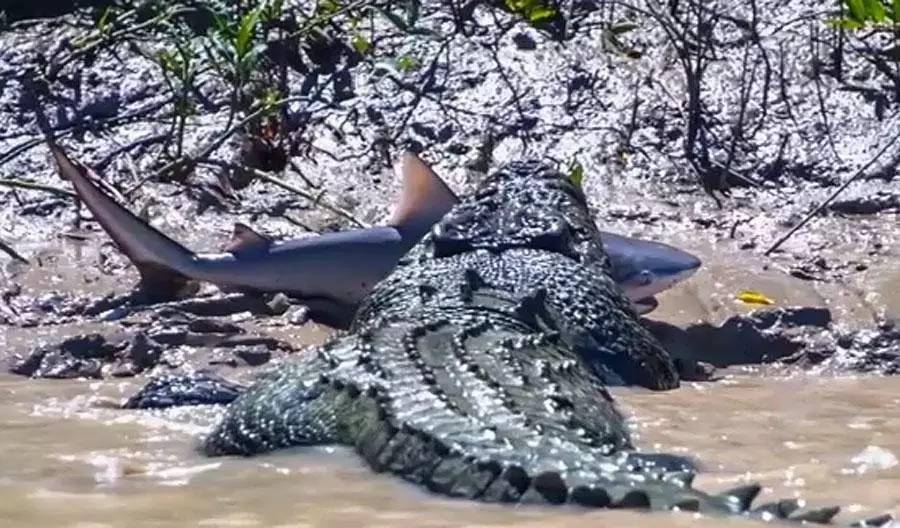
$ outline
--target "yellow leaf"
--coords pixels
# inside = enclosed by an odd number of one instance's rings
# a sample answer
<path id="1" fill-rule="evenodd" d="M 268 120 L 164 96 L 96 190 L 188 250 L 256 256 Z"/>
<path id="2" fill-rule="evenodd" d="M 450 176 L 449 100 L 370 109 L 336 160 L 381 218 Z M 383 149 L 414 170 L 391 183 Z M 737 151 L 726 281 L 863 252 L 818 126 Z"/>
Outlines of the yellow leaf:
<path id="1" fill-rule="evenodd" d="M 772 305 L 776 303 L 765 295 L 759 292 L 750 290 L 743 290 L 737 294 L 737 299 L 747 304 L 762 305 Z"/>

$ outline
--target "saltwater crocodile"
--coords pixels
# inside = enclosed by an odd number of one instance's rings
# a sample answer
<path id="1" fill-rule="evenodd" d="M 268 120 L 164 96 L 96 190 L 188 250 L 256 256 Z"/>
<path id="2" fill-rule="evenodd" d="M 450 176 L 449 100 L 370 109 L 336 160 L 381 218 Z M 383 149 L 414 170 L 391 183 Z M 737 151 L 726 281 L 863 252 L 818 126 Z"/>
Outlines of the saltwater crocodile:
<path id="1" fill-rule="evenodd" d="M 600 244 L 582 192 L 563 175 L 536 161 L 511 163 L 488 178 L 478 190 L 453 208 L 364 300 L 347 334 L 338 337 L 297 362 L 279 367 L 242 394 L 202 445 L 208 455 L 249 455 L 292 446 L 329 443 L 350 444 L 377 471 L 388 471 L 439 494 L 493 502 L 573 504 L 595 507 L 674 509 L 818 522 L 829 522 L 837 508 L 799 512 L 796 501 L 785 500 L 750 509 L 759 487 L 750 485 L 713 495 L 692 488 L 692 463 L 675 455 L 639 453 L 634 449 L 623 418 L 604 385 L 637 384 L 654 389 L 673 389 L 680 383 L 670 357 L 642 327 L 632 307 L 609 274 L 610 263 Z M 885 524 L 889 517 L 870 520 L 871 525 Z"/>

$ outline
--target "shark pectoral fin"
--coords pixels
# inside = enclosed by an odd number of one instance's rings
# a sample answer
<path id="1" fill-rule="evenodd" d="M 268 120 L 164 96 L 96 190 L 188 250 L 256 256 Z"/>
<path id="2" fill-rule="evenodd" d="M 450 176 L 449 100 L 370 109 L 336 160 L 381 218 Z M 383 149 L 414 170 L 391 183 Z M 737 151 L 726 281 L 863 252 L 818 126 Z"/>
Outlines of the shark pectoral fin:
<path id="1" fill-rule="evenodd" d="M 637 312 L 642 315 L 646 314 L 652 311 L 657 308 L 659 304 L 658 300 L 654 297 L 647 297 L 632 302 Z"/>
<path id="2" fill-rule="evenodd" d="M 247 225 L 240 223 L 235 223 L 232 238 L 233 239 L 222 249 L 238 257 L 242 255 L 264 253 L 268 251 L 272 243 L 271 239 L 255 231 Z"/>
<path id="3" fill-rule="evenodd" d="M 425 231 L 446 214 L 459 200 L 455 194 L 436 173 L 416 155 L 410 152 L 406 152 L 401 157 L 395 169 L 402 182 L 402 192 L 396 208 L 388 225 L 396 227 L 414 225 L 425 227 Z"/>
<path id="4" fill-rule="evenodd" d="M 199 289 L 199 283 L 171 270 L 153 265 L 141 264 L 137 266 L 141 278 L 137 286 L 138 290 L 147 302 L 154 303 L 186 298 L 196 294 Z"/>

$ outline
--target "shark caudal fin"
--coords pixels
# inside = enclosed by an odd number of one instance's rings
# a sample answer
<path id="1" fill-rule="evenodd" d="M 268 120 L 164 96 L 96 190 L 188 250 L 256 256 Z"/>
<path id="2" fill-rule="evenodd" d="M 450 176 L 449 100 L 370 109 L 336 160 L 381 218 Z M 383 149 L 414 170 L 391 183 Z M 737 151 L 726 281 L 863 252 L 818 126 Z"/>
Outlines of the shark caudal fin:
<path id="1" fill-rule="evenodd" d="M 402 190 L 398 203 L 388 224 L 398 229 L 403 237 L 415 243 L 458 202 L 458 198 L 440 177 L 416 155 L 407 151 L 402 155 L 394 169 L 402 182 Z"/>
<path id="2" fill-rule="evenodd" d="M 187 272 L 194 257 L 193 253 L 152 227 L 146 222 L 120 205 L 105 193 L 92 181 L 96 176 L 91 169 L 69 157 L 60 146 L 51 141 L 49 145 L 61 176 L 72 183 L 81 202 L 85 204 L 106 232 L 137 268 L 141 276 L 140 289 L 149 299 L 156 300 L 172 299 L 183 295 L 191 281 Z"/>

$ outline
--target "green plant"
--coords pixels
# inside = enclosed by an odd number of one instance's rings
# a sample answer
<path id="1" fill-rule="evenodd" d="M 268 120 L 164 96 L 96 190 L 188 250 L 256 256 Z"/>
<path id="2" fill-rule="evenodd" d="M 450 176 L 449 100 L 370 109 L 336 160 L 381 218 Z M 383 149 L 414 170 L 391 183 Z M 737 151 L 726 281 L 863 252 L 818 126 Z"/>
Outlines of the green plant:
<path id="1" fill-rule="evenodd" d="M 236 19 L 230 20 L 224 16 L 217 16 L 214 29 L 207 35 L 204 46 L 210 63 L 224 81 L 231 86 L 231 101 L 228 125 L 232 123 L 238 109 L 245 109 L 250 105 L 244 96 L 245 89 L 250 82 L 259 65 L 261 55 L 265 48 L 264 44 L 257 39 L 257 31 L 265 9 L 271 9 L 271 4 L 264 5 L 248 11 Z"/>
<path id="2" fill-rule="evenodd" d="M 892 28 L 896 31 L 900 25 L 900 0 L 841 0 L 841 4 L 847 9 L 842 17 L 833 21 L 846 29 L 857 30 L 869 26 L 880 26 Z"/>
<path id="3" fill-rule="evenodd" d="M 504 4 L 508 10 L 521 16 L 531 24 L 534 25 L 549 21 L 558 16 L 559 12 L 557 8 L 550 3 L 543 0 L 504 0 Z"/>
<path id="4" fill-rule="evenodd" d="M 577 187 L 582 188 L 584 180 L 585 175 L 583 166 L 577 159 L 573 159 L 568 168 L 568 175 L 571 182 Z"/>
<path id="5" fill-rule="evenodd" d="M 198 71 L 193 42 L 189 40 L 177 41 L 173 50 L 164 50 L 158 53 L 155 58 L 157 63 L 162 70 L 165 81 L 175 96 L 172 126 L 175 142 L 175 158 L 181 158 L 183 151 L 183 144 L 185 128 L 188 118 L 194 114 L 195 108 L 194 101 L 192 96 Z"/>
<path id="6" fill-rule="evenodd" d="M 413 56 L 407 55 L 403 55 L 396 58 L 395 65 L 398 71 L 405 73 L 417 70 L 421 67 L 421 61 L 417 58 Z"/>
<path id="7" fill-rule="evenodd" d="M 80 38 L 73 40 L 73 47 L 77 49 L 84 49 L 93 46 L 110 39 L 115 29 L 121 29 L 134 15 L 133 11 L 120 12 L 120 10 L 112 6 L 107 6 L 95 21 L 94 30 Z"/>

